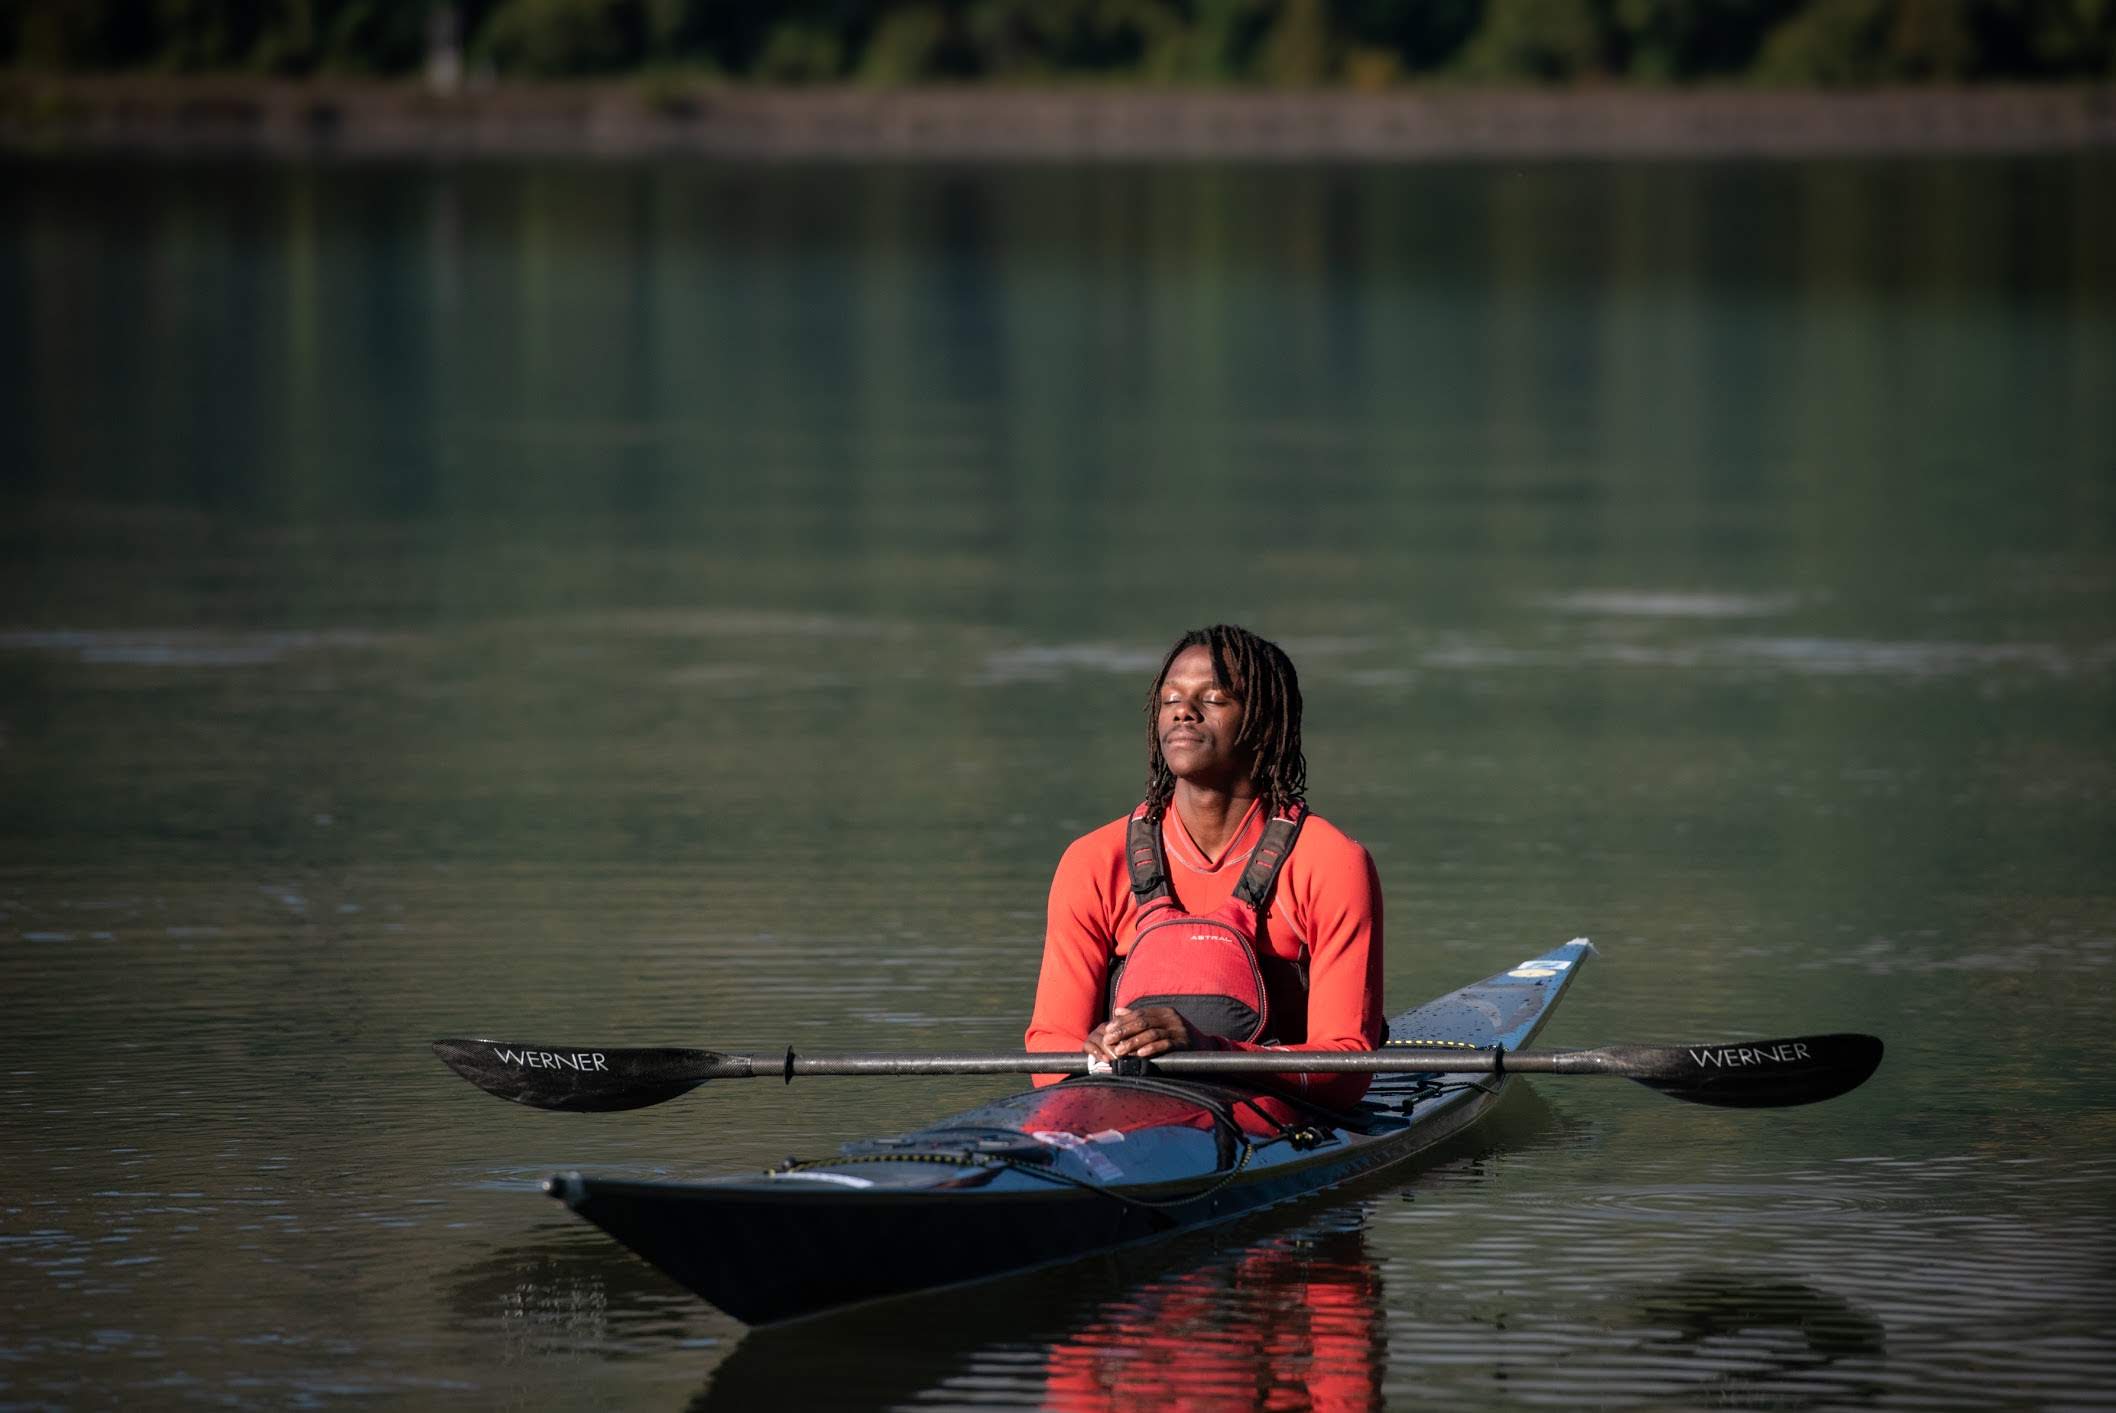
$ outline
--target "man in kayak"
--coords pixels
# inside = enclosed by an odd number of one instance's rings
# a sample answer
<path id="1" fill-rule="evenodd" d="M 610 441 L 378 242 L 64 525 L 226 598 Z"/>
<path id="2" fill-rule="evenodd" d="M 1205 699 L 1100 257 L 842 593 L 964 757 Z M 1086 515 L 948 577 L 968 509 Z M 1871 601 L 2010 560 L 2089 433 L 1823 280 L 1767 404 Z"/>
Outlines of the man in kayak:
<path id="1" fill-rule="evenodd" d="M 1279 647 L 1239 627 L 1220 625 L 1185 634 L 1166 656 L 1148 700 L 1148 798 L 1135 811 L 1072 842 L 1058 865 L 1050 894 L 1044 955 L 1026 1046 L 1030 1052 L 1084 1049 L 1093 1059 L 1148 1058 L 1178 1050 L 1342 1051 L 1375 1049 L 1384 1040 L 1382 904 L 1374 865 L 1365 848 L 1305 808 L 1300 693 L 1294 666 Z M 1327 1107 L 1348 1107 L 1365 1092 L 1367 1076 L 1289 1072 L 1276 1078 Z"/>

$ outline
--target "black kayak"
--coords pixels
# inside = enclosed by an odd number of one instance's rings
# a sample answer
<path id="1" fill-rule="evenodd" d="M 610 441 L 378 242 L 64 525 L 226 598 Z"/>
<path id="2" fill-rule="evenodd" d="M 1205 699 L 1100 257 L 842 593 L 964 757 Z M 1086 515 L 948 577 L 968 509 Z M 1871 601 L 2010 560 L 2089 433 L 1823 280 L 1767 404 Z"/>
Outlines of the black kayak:
<path id="1" fill-rule="evenodd" d="M 1255 1089 L 1157 1076 L 1079 1078 L 991 1103 L 906 1135 L 849 1144 L 834 1158 L 788 1164 L 762 1174 L 697 1181 L 638 1181 L 564 1172 L 547 1180 L 545 1190 L 703 1299 L 747 1324 L 770 1324 L 865 1301 L 1009 1274 L 1217 1223 L 1403 1163 L 1475 1123 L 1496 1104 L 1510 1076 L 1403 1073 L 1377 1076 L 1363 1101 L 1350 1111 L 1257 1105 Z M 1592 947 L 1580 939 L 1392 1018 L 1389 1046 L 1519 1050 L 1537 1035 Z"/>

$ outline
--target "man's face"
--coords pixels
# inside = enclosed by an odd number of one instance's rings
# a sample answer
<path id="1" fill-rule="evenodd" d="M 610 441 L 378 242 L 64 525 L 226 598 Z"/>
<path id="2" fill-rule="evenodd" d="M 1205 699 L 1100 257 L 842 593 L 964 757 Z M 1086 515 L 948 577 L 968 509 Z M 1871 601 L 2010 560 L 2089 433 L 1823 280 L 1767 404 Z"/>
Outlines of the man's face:
<path id="1" fill-rule="evenodd" d="M 1171 664 L 1157 696 L 1156 728 L 1163 758 L 1176 778 L 1200 784 L 1225 785 L 1250 778 L 1254 762 L 1250 751 L 1237 745 L 1244 719 L 1244 705 L 1230 685 L 1215 678 L 1210 650 L 1201 644 L 1185 649 Z"/>

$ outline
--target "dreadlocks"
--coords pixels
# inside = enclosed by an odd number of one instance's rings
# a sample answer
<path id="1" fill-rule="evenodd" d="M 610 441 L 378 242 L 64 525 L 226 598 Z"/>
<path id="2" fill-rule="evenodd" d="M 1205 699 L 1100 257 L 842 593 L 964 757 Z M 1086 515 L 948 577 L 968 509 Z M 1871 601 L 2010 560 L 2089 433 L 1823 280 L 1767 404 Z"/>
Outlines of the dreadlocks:
<path id="1" fill-rule="evenodd" d="M 1158 727 L 1160 693 L 1175 659 L 1190 647 L 1204 646 L 1209 650 L 1215 679 L 1240 699 L 1245 710 L 1235 746 L 1248 748 L 1254 760 L 1254 778 L 1270 812 L 1304 800 L 1306 767 L 1301 744 L 1302 699 L 1294 666 L 1282 649 L 1241 627 L 1223 624 L 1187 632 L 1170 648 L 1154 680 L 1146 702 L 1149 750 L 1148 806 L 1151 817 L 1160 819 L 1172 798 L 1176 779 L 1163 758 Z"/>

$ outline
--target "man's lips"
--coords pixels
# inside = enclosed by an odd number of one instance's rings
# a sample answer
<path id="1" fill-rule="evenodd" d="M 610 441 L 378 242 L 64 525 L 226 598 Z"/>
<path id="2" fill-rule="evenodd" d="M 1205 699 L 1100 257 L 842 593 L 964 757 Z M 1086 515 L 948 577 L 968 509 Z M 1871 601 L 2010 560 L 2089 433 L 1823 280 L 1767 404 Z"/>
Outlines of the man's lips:
<path id="1" fill-rule="evenodd" d="M 1176 730 L 1165 734 L 1162 738 L 1162 744 L 1164 748 L 1176 746 L 1192 746 L 1204 744 L 1206 739 L 1202 733 L 1186 730 Z"/>

